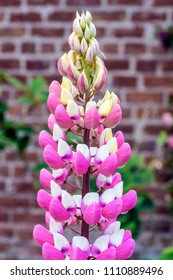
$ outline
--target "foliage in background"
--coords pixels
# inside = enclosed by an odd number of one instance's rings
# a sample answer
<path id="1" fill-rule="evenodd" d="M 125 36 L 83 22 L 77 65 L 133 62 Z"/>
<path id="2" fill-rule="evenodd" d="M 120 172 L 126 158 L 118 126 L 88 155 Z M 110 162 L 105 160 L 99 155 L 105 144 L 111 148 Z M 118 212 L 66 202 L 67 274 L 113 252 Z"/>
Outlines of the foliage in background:
<path id="1" fill-rule="evenodd" d="M 8 106 L 2 99 L 0 94 L 0 150 L 6 149 L 4 148 L 9 147 L 16 149 L 21 156 L 25 151 L 29 145 L 31 140 L 31 137 L 34 133 L 34 126 L 23 123 L 25 122 L 17 123 L 12 120 L 7 119 Z M 1 85 L 9 84 L 20 91 L 21 93 L 17 99 L 19 102 L 27 104 L 28 112 L 29 112 L 36 108 L 37 106 L 46 101 L 48 94 L 46 81 L 42 77 L 37 77 L 32 79 L 26 84 L 22 82 L 18 79 L 4 72 L 0 72 L 0 77 Z"/>
<path id="2" fill-rule="evenodd" d="M 173 260 L 173 244 L 172 246 L 166 247 L 163 251 L 158 258 L 158 260 Z"/>

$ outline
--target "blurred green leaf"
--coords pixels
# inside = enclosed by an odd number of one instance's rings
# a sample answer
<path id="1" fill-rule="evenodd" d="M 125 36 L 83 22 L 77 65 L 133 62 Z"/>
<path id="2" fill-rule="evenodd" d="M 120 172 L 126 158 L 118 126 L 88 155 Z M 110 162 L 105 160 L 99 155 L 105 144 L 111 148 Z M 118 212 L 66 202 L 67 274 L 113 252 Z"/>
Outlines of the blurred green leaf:
<path id="1" fill-rule="evenodd" d="M 22 90 L 23 91 L 28 91 L 28 87 L 18 79 L 14 77 L 13 77 L 10 75 L 6 73 L 0 72 L 0 78 L 2 78 L 8 81 L 10 84 L 18 89 Z"/>
<path id="2" fill-rule="evenodd" d="M 167 142 L 167 139 L 168 135 L 166 131 L 164 130 L 162 130 L 159 135 L 157 139 L 157 144 L 162 146 L 163 145 Z"/>
<path id="3" fill-rule="evenodd" d="M 173 246 L 171 246 L 166 248 L 165 248 L 161 254 L 158 258 L 158 260 L 173 260 Z"/>
<path id="4" fill-rule="evenodd" d="M 154 205 L 152 200 L 151 197 L 150 198 L 147 194 L 143 193 L 142 194 L 138 194 L 138 199 L 136 207 L 140 210 L 138 211 L 150 211 L 154 209 Z"/>
<path id="5" fill-rule="evenodd" d="M 70 132 L 68 132 L 66 136 L 66 140 L 69 145 L 75 145 L 74 141 L 73 141 L 74 139 L 76 143 L 82 143 L 82 138 Z"/>

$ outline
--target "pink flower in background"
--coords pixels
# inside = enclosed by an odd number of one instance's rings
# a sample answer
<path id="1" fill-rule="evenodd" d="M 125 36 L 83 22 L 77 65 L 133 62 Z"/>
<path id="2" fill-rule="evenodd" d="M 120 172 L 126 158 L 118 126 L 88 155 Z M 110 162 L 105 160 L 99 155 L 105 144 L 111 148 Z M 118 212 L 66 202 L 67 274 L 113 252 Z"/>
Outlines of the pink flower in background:
<path id="1" fill-rule="evenodd" d="M 38 191 L 37 199 L 39 206 L 46 211 L 45 219 L 47 228 L 40 225 L 35 226 L 33 234 L 35 241 L 42 246 L 42 254 L 44 259 L 62 260 L 66 259 L 75 260 L 112 260 L 127 259 L 131 257 L 136 246 L 130 231 L 121 229 L 118 215 L 126 213 L 136 205 L 137 197 L 135 190 L 130 190 L 123 195 L 123 183 L 120 175 L 117 171 L 117 167 L 123 167 L 131 156 L 131 148 L 125 140 L 122 131 L 117 131 L 114 136 L 112 129 L 117 127 L 122 117 L 122 112 L 119 99 L 115 93 L 106 90 L 104 94 L 100 93 L 106 85 L 107 70 L 102 59 L 97 55 L 101 54 L 99 44 L 95 38 L 96 30 L 89 12 L 82 12 L 81 16 L 77 13 L 73 25 L 73 30 L 68 40 L 70 51 L 62 56 L 57 63 L 58 70 L 63 77 L 61 85 L 56 81 L 52 82 L 49 88 L 49 94 L 47 105 L 50 112 L 48 123 L 49 132 L 42 130 L 39 136 L 39 143 L 43 150 L 43 157 L 50 170 L 42 169 L 40 173 L 40 182 L 44 188 Z M 92 176 L 96 178 L 97 192 L 90 192 L 90 180 Z M 74 235 L 69 241 L 66 234 L 68 230 Z M 90 242 L 90 235 L 94 232 L 95 242 Z M 101 98 L 96 102 L 95 95 Z M 69 145 L 69 134 L 71 140 Z"/>

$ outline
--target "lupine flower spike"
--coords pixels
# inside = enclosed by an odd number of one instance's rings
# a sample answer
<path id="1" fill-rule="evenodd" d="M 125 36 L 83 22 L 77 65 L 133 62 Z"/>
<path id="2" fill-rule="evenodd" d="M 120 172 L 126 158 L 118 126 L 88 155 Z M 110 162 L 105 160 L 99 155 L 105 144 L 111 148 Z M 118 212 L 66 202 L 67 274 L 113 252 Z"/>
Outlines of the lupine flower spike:
<path id="1" fill-rule="evenodd" d="M 108 72 L 102 59 L 98 41 L 96 39 L 96 29 L 92 21 L 91 13 L 87 12 L 77 13 L 73 25 L 73 30 L 68 40 L 70 48 L 69 52 L 62 55 L 58 61 L 57 66 L 62 78 L 62 82 L 53 81 L 50 86 L 47 104 L 50 114 L 48 121 L 48 127 L 51 132 L 41 131 L 39 138 L 39 143 L 43 150 L 43 158 L 49 168 L 40 170 L 40 181 L 44 189 L 38 191 L 37 199 L 39 206 L 45 210 L 46 227 L 39 225 L 35 226 L 33 234 L 35 241 L 42 246 L 43 259 L 60 260 L 68 259 L 73 260 L 123 260 L 131 257 L 136 246 L 130 231 L 121 229 L 118 219 L 119 214 L 125 214 L 134 207 L 137 201 L 136 191 L 132 190 L 123 195 L 123 183 L 121 177 L 117 170 L 125 165 L 131 154 L 131 148 L 125 140 L 122 131 L 114 132 L 122 117 L 122 113 L 119 99 L 115 93 L 104 89 Z M 95 178 L 97 191 L 95 193 L 90 190 L 90 178 Z M 94 231 L 95 241 L 90 243 L 90 235 Z M 71 231 L 71 240 L 67 239 L 67 231 Z M 73 145 L 68 143 L 69 135 L 73 141 Z M 94 100 L 96 95 L 100 97 L 99 101 Z"/>

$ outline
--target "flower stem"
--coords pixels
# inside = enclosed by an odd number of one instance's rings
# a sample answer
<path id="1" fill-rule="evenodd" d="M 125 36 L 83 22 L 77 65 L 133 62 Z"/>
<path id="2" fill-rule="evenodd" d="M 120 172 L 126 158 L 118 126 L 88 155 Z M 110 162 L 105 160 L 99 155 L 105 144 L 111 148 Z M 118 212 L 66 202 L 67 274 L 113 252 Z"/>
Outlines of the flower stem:
<path id="1" fill-rule="evenodd" d="M 82 193 L 82 197 L 84 197 L 86 193 L 87 194 L 90 190 L 90 175 L 89 170 L 87 173 L 83 175 Z M 87 238 L 88 240 L 89 236 L 89 224 L 87 224 L 83 219 L 81 229 L 81 236 L 83 236 Z M 89 148 L 89 146 L 90 131 L 87 129 L 84 130 L 84 131 L 84 144 L 86 144 Z"/>

